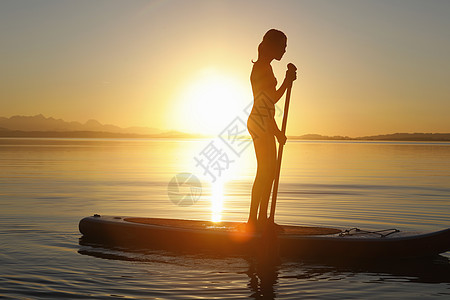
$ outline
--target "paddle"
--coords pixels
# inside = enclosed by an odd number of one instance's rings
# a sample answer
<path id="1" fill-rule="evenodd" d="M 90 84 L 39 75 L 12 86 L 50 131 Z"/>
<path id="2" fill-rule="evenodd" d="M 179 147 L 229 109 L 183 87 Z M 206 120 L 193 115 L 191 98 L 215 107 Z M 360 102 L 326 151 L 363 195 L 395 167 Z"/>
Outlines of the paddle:
<path id="1" fill-rule="evenodd" d="M 269 219 L 269 224 L 274 224 L 274 220 L 276 204 L 277 196 L 281 166 L 282 155 L 284 146 L 283 144 L 280 144 L 278 150 L 277 163 L 272 198 L 271 207 Z M 290 99 L 291 94 L 292 84 L 287 88 L 286 95 L 286 99 L 285 103 L 283 119 L 282 124 L 282 128 L 281 130 L 284 135 L 286 130 L 288 114 Z M 296 71 L 298 69 L 291 62 L 287 66 L 288 70 Z"/>

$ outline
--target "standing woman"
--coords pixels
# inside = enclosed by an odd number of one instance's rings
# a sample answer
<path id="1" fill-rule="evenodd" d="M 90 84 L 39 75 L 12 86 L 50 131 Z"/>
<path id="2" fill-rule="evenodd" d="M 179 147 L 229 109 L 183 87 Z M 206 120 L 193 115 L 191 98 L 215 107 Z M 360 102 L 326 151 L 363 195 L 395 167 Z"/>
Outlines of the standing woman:
<path id="1" fill-rule="evenodd" d="M 269 200 L 276 169 L 276 163 L 277 159 L 275 137 L 279 144 L 285 144 L 286 140 L 286 136 L 278 127 L 274 119 L 275 111 L 275 105 L 296 78 L 296 73 L 294 70 L 290 71 L 286 71 L 286 76 L 281 86 L 277 89 L 277 81 L 273 73 L 271 65 L 273 59 L 280 61 L 286 51 L 287 41 L 286 35 L 281 31 L 274 29 L 270 29 L 264 36 L 262 41 L 258 47 L 258 60 L 254 62 L 250 78 L 251 82 L 254 99 L 254 103 L 247 124 L 248 129 L 252 137 L 257 160 L 257 171 L 252 190 L 251 203 L 248 224 L 250 228 L 261 227 L 265 225 L 268 219 L 267 212 Z"/>

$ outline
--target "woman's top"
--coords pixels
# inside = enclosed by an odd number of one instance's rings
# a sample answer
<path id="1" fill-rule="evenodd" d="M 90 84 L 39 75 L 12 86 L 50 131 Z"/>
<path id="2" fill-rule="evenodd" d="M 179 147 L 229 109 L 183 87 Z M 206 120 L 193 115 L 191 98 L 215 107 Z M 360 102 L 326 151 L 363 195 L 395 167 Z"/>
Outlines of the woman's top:
<path id="1" fill-rule="evenodd" d="M 274 134 L 271 121 L 274 117 L 275 113 L 275 101 L 269 97 L 276 89 L 277 82 L 270 64 L 263 64 L 255 61 L 250 77 L 254 100 L 253 106 L 248 121 L 248 128 L 252 137 L 263 135 L 268 135 L 273 136 Z"/>

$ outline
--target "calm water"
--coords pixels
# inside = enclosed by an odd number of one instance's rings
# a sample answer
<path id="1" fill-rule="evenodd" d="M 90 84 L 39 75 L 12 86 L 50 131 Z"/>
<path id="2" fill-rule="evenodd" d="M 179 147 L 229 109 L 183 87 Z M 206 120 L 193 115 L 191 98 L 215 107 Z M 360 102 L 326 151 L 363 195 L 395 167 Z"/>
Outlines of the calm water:
<path id="1" fill-rule="evenodd" d="M 191 255 L 157 251 L 135 252 L 79 243 L 78 220 L 93 213 L 137 216 L 244 221 L 248 210 L 251 186 L 255 170 L 254 151 L 250 146 L 238 156 L 225 148 L 221 149 L 227 156 L 229 164 L 215 183 L 211 183 L 211 176 L 195 163 L 194 157 L 201 158 L 210 140 L 191 140 L 39 139 L 0 139 L 0 298 L 35 299 L 61 298 L 130 299 L 229 299 L 234 298 L 275 299 L 351 299 L 421 299 L 450 297 L 450 252 L 432 260 L 346 265 L 333 265 L 309 261 L 281 261 L 277 266 L 263 267 L 247 257 L 217 257 L 201 254 Z M 342 142 L 323 142 L 289 141 L 285 148 L 276 217 L 278 223 L 301 225 L 305 224 L 382 229 L 389 228 L 420 231 L 450 228 L 450 143 Z M 202 195 L 194 205 L 185 207 L 174 205 L 167 195 L 167 185 L 174 175 L 184 172 L 193 173 L 202 181 Z"/>

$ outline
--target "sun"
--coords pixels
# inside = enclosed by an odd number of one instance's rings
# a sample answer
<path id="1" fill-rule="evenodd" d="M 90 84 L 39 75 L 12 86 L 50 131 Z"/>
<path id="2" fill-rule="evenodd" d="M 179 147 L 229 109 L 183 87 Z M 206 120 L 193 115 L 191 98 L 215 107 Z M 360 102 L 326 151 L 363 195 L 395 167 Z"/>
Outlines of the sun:
<path id="1" fill-rule="evenodd" d="M 242 116 L 245 107 L 252 101 L 251 94 L 246 86 L 235 77 L 219 70 L 209 68 L 201 71 L 181 90 L 177 98 L 175 110 L 175 119 L 173 123 L 178 130 L 190 133 L 206 135 L 217 135 L 230 123 L 238 116 Z"/>

